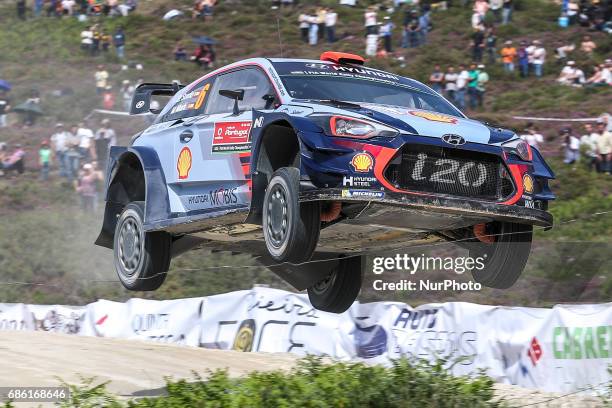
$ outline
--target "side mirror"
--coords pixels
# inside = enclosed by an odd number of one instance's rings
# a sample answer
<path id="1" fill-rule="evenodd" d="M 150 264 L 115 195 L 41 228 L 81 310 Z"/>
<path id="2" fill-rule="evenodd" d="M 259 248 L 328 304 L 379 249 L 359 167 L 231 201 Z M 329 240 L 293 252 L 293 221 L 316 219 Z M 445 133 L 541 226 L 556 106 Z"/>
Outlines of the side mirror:
<path id="1" fill-rule="evenodd" d="M 235 115 L 239 115 L 240 113 L 238 102 L 239 100 L 243 100 L 244 96 L 244 89 L 235 90 L 231 90 L 223 89 L 219 91 L 219 95 L 229 98 L 234 100 L 233 114 Z"/>

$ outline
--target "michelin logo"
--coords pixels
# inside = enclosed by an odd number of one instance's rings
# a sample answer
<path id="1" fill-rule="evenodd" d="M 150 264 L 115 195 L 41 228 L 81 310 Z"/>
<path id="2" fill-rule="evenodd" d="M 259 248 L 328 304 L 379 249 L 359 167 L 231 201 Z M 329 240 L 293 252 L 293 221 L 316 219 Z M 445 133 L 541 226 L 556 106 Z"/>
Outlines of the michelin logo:
<path id="1" fill-rule="evenodd" d="M 363 190 L 344 189 L 342 192 L 342 197 L 349 198 L 371 198 L 369 199 L 375 198 L 380 199 L 384 198 L 384 192 L 378 191 L 367 190 Z"/>

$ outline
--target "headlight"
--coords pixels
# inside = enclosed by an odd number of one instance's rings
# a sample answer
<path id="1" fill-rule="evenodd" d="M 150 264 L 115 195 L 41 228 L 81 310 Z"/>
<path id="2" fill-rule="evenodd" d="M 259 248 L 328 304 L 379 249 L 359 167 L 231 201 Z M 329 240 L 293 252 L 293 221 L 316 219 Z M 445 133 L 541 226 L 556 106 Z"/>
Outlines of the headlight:
<path id="1" fill-rule="evenodd" d="M 336 115 L 311 115 L 310 117 L 322 127 L 323 127 L 326 133 L 334 136 L 361 139 L 367 139 L 380 136 L 383 137 L 395 137 L 400 133 L 395 129 L 377 122 L 354 118 L 352 117 Z"/>
<path id="2" fill-rule="evenodd" d="M 521 160 L 528 161 L 532 161 L 533 155 L 531 147 L 528 143 L 520 139 L 516 139 L 501 145 L 506 153 L 511 154 L 518 156 Z"/>

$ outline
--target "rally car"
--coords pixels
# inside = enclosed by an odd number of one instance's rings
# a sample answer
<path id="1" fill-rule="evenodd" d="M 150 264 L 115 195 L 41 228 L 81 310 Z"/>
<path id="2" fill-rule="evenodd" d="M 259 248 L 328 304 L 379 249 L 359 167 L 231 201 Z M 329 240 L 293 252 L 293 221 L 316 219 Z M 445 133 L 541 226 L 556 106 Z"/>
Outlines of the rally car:
<path id="1" fill-rule="evenodd" d="M 450 240 L 468 248 L 471 255 L 484 259 L 484 268 L 471 268 L 475 280 L 488 287 L 508 288 L 516 281 L 525 266 L 530 250 L 533 226 L 551 227 L 553 220 L 546 207 L 554 197 L 547 182 L 555 176 L 538 151 L 507 130 L 471 120 L 439 94 L 418 81 L 364 66 L 364 59 L 354 54 L 326 52 L 317 60 L 266 58 L 247 59 L 218 69 L 186 86 L 178 84 L 141 84 L 137 89 L 131 106 L 131 114 L 157 113 L 156 122 L 133 138 L 130 146 L 111 148 L 107 174 L 106 206 L 102 230 L 96 243 L 114 250 L 115 268 L 124 287 L 134 290 L 155 290 L 163 283 L 172 257 L 196 246 L 215 250 L 251 253 L 299 290 L 307 289 L 312 305 L 324 311 L 343 312 L 357 297 L 363 280 L 362 263 L 365 254 L 401 250 L 410 245 Z M 162 110 L 151 109 L 151 100 L 159 95 L 172 97 Z"/>

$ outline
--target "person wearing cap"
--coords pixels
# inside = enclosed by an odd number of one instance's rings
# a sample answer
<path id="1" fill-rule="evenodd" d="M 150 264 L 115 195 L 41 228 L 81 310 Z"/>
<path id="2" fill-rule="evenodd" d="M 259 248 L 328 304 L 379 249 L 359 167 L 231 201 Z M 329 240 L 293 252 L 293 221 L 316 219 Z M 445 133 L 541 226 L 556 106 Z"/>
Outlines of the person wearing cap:
<path id="1" fill-rule="evenodd" d="M 97 182 L 101 180 L 99 173 L 100 172 L 94 171 L 92 164 L 88 163 L 83 165 L 82 170 L 79 175 L 78 181 L 76 182 L 75 187 L 76 192 L 81 196 L 81 206 L 84 212 L 93 212 L 95 207 L 96 188 Z"/>
<path id="2" fill-rule="evenodd" d="M 576 66 L 575 61 L 568 61 L 566 65 L 562 70 L 557 80 L 560 84 L 577 86 L 581 86 L 585 81 L 584 72 Z"/>
<path id="3" fill-rule="evenodd" d="M 502 60 L 504 67 L 505 72 L 513 72 L 515 65 L 515 61 L 517 54 L 516 48 L 512 45 L 512 41 L 508 40 L 504 44 L 504 48 L 502 48 L 501 53 Z"/>
<path id="4" fill-rule="evenodd" d="M 39 162 L 41 173 L 41 178 L 43 181 L 47 181 L 49 176 L 49 172 L 51 163 L 51 157 L 52 153 L 51 149 L 47 140 L 43 140 L 40 147 L 39 152 Z"/>
<path id="5" fill-rule="evenodd" d="M 527 42 L 521 40 L 519 48 L 517 51 L 518 62 L 520 75 L 524 78 L 528 76 L 529 68 L 529 56 L 527 50 Z"/>
<path id="6" fill-rule="evenodd" d="M 67 160 L 66 153 L 69 147 L 69 142 L 72 137 L 70 133 L 66 131 L 62 123 L 57 123 L 55 129 L 55 133 L 51 137 L 51 144 L 52 150 L 55 156 L 59 170 L 59 175 L 62 177 L 68 177 L 68 164 Z"/>
<path id="7" fill-rule="evenodd" d="M 599 165 L 597 158 L 597 141 L 600 135 L 593 129 L 593 125 L 587 122 L 584 126 L 584 133 L 580 139 L 580 150 L 585 156 L 587 160 L 587 166 L 590 172 L 594 169 L 600 172 Z"/>
<path id="8" fill-rule="evenodd" d="M 482 107 L 484 104 L 484 98 L 486 89 L 486 85 L 489 80 L 489 75 L 485 70 L 485 66 L 481 63 L 478 67 L 478 73 L 476 90 L 477 90 L 476 97 L 477 95 L 478 106 Z"/>
<path id="9" fill-rule="evenodd" d="M 478 104 L 479 97 L 478 92 L 478 83 L 479 71 L 476 64 L 471 64 L 469 72 L 469 81 L 467 86 L 469 101 L 470 108 L 473 110 L 477 108 Z"/>
<path id="10" fill-rule="evenodd" d="M 383 20 L 384 21 L 380 28 L 379 32 L 379 36 L 382 37 L 384 49 L 386 53 L 392 53 L 392 33 L 395 26 L 391 20 L 389 16 L 385 16 Z"/>

